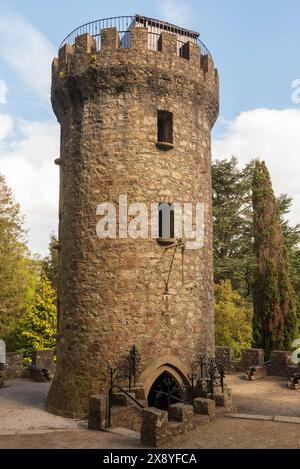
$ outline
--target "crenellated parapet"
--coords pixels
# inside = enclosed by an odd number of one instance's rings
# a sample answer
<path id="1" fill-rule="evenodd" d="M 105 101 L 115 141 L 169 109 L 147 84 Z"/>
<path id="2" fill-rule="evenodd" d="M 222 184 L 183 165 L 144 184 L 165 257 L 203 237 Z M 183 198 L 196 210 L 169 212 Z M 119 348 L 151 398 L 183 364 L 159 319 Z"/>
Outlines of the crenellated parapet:
<path id="1" fill-rule="evenodd" d="M 192 88 L 192 93 L 201 96 L 206 93 L 212 110 L 211 121 L 213 126 L 218 113 L 219 91 L 219 83 L 218 72 L 210 55 L 203 55 L 198 45 L 190 40 L 183 42 L 175 34 L 164 31 L 157 35 L 150 34 L 147 28 L 134 27 L 121 38 L 117 28 L 109 28 L 101 30 L 101 39 L 100 44 L 88 33 L 76 37 L 74 45 L 64 44 L 59 51 L 59 57 L 54 59 L 52 68 L 53 74 L 53 88 L 52 99 L 57 102 L 55 90 L 57 89 L 61 98 L 61 92 L 72 76 L 76 76 L 79 85 L 78 77 L 82 76 L 84 85 L 80 92 L 84 95 L 88 91 L 86 85 L 86 76 L 93 76 L 94 84 L 99 80 L 99 89 L 103 90 L 106 76 L 108 86 L 113 88 L 115 79 L 115 88 L 117 92 L 129 90 L 131 86 L 148 86 L 152 84 L 159 87 L 159 83 L 154 84 L 152 77 L 158 77 L 161 87 L 167 79 L 169 87 L 172 81 L 178 88 L 178 92 L 184 92 L 184 88 Z M 91 86 L 88 92 L 96 92 L 96 86 Z M 55 102 L 53 107 L 57 109 Z"/>

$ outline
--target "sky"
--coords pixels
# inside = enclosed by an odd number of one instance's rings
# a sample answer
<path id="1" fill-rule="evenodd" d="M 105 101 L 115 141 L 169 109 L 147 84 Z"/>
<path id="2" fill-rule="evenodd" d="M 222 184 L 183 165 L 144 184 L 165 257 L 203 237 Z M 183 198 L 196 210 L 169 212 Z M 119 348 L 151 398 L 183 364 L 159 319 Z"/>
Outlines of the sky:
<path id="1" fill-rule="evenodd" d="M 4 175 L 22 209 L 28 234 L 29 245 L 33 252 L 43 255 L 47 254 L 50 232 L 57 232 L 58 194 L 58 169 L 52 161 L 59 156 L 59 128 L 50 105 L 51 63 L 63 38 L 76 27 L 89 21 L 114 16 L 140 14 L 165 20 L 200 32 L 202 40 L 211 52 L 220 75 L 221 93 L 220 116 L 214 129 L 212 150 L 214 158 L 227 158 L 233 155 L 238 156 L 241 166 L 253 158 L 265 160 L 269 168 L 276 194 L 287 193 L 295 199 L 289 218 L 293 224 L 300 223 L 300 191 L 299 184 L 300 162 L 300 64 L 299 60 L 300 30 L 299 26 L 300 10 L 300 0 L 192 0 L 112 1 L 87 0 L 83 2 L 67 0 L 11 0 L 7 2 L 0 0 L 0 173 Z"/>

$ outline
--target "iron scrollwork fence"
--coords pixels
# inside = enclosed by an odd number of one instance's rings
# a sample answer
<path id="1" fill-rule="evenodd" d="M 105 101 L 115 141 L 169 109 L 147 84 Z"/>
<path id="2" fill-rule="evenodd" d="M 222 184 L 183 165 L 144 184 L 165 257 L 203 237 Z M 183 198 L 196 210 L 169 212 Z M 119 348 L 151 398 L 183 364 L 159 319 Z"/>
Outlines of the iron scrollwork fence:
<path id="1" fill-rule="evenodd" d="M 111 427 L 112 414 L 113 398 L 113 392 L 115 388 L 122 393 L 139 407 L 144 409 L 144 405 L 132 396 L 131 392 L 132 390 L 132 381 L 135 388 L 136 384 L 136 376 L 137 376 L 140 359 L 138 351 L 134 344 L 125 360 L 127 367 L 124 374 L 124 369 L 109 367 L 106 372 L 100 374 L 100 381 L 108 385 L 108 426 Z M 119 381 L 122 381 L 127 378 L 129 382 L 129 386 L 128 391 L 122 387 L 119 383 Z"/>

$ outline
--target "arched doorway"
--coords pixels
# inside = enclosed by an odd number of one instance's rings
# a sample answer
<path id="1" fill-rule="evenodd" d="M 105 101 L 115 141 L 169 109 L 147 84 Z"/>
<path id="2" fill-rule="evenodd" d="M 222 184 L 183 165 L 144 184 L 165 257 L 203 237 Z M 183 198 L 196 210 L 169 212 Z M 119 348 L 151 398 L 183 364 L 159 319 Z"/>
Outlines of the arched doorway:
<path id="1" fill-rule="evenodd" d="M 173 376 L 167 372 L 163 372 L 154 382 L 152 386 L 148 395 L 148 403 L 149 407 L 155 407 L 163 410 L 167 410 L 170 404 L 178 403 L 181 398 L 181 388 L 179 384 Z"/>

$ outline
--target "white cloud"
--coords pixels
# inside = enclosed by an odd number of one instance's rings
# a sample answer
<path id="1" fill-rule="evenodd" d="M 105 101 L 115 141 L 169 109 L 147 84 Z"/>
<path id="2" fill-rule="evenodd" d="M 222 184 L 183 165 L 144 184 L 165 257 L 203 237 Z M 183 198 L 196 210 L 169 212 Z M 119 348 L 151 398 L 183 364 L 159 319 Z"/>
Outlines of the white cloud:
<path id="1" fill-rule="evenodd" d="M 227 124 L 226 133 L 220 138 L 216 139 L 213 143 L 213 156 L 216 158 L 228 158 L 233 155 L 237 157 L 242 165 L 254 158 L 265 160 L 270 171 L 274 187 L 276 194 L 286 193 L 290 195 L 294 198 L 294 202 L 290 217 L 292 223 L 300 223 L 300 188 L 299 184 L 300 166 L 300 110 L 296 109 L 277 110 L 267 109 L 256 109 L 242 113 Z"/>
<path id="2" fill-rule="evenodd" d="M 53 122 L 37 122 L 17 121 L 14 133 L 22 135 L 15 140 L 1 140 L 0 145 L 0 171 L 6 178 L 7 183 L 12 189 L 16 199 L 20 203 L 22 212 L 25 216 L 26 226 L 29 230 L 29 245 L 33 251 L 46 255 L 51 231 L 57 231 L 58 205 L 58 168 L 53 161 L 59 155 L 59 141 L 58 126 Z"/>
<path id="3" fill-rule="evenodd" d="M 5 104 L 6 102 L 6 97 L 7 89 L 5 81 L 2 79 L 0 79 L 0 104 Z"/>
<path id="4" fill-rule="evenodd" d="M 164 20 L 175 24 L 182 25 L 186 25 L 191 19 L 191 12 L 189 7 L 186 1 L 180 0 L 163 0 L 160 6 L 161 14 Z"/>
<path id="5" fill-rule="evenodd" d="M 0 140 L 4 139 L 8 136 L 12 129 L 13 125 L 13 120 L 10 115 L 6 114 L 0 114 Z"/>
<path id="6" fill-rule="evenodd" d="M 52 60 L 56 52 L 51 43 L 31 24 L 1 3 L 0 28 L 0 56 L 8 62 L 23 78 L 26 82 L 43 100 L 49 99 L 50 87 L 50 68 Z"/>

